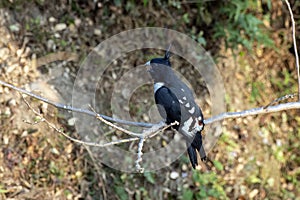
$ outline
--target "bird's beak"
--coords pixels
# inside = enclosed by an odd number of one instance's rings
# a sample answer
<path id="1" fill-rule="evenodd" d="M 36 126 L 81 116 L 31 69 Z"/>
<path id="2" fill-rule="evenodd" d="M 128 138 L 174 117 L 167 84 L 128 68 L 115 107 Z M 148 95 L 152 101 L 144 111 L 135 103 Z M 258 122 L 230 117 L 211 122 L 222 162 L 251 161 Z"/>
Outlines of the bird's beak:
<path id="1" fill-rule="evenodd" d="M 148 62 L 143 65 L 147 66 L 150 66 L 150 61 L 148 61 Z"/>

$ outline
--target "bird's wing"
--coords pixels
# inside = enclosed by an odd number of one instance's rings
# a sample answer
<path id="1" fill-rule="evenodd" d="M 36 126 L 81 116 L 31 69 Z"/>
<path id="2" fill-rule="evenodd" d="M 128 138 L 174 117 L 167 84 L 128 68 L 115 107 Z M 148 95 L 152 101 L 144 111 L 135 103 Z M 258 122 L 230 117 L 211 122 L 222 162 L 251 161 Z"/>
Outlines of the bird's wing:
<path id="1" fill-rule="evenodd" d="M 168 124 L 176 121 L 179 122 L 181 121 L 181 111 L 180 104 L 175 94 L 168 88 L 164 86 L 160 87 L 155 93 L 155 100 L 156 104 L 159 104 L 158 109 L 161 116 L 166 119 Z"/>
<path id="2" fill-rule="evenodd" d="M 199 107 L 195 102 L 194 96 L 190 88 L 184 83 L 179 79 L 178 79 L 176 83 L 179 83 L 175 86 L 171 85 L 168 86 L 170 89 L 176 96 L 179 102 L 182 107 L 186 112 L 187 114 L 185 119 L 184 116 L 182 116 L 184 121 L 188 119 L 191 116 L 195 118 L 201 117 L 202 119 L 202 113 Z"/>

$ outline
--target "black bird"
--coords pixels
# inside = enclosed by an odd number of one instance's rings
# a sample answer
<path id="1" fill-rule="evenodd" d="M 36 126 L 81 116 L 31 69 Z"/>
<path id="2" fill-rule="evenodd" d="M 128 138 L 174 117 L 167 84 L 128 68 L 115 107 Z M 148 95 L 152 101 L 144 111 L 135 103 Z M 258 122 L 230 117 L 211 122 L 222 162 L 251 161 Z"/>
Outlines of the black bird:
<path id="1" fill-rule="evenodd" d="M 148 70 L 154 82 L 154 95 L 156 104 L 157 104 L 160 115 L 165 119 L 167 124 L 172 123 L 176 121 L 179 122 L 179 125 L 173 127 L 180 133 L 183 135 L 186 141 L 188 154 L 193 168 L 198 165 L 196 149 L 199 153 L 202 161 L 206 161 L 207 157 L 204 149 L 202 143 L 202 136 L 201 132 L 204 128 L 203 115 L 200 108 L 195 102 L 193 94 L 189 87 L 182 81 L 178 78 L 174 72 L 171 67 L 170 59 L 170 53 L 168 49 L 163 58 L 155 58 L 146 63 Z"/>

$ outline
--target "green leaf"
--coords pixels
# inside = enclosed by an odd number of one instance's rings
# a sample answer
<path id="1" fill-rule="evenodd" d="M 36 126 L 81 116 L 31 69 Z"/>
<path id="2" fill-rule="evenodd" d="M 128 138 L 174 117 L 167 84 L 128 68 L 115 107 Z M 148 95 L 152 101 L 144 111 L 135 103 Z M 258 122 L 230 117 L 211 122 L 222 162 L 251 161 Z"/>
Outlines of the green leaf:
<path id="1" fill-rule="evenodd" d="M 123 186 L 115 186 L 115 190 L 118 197 L 122 200 L 127 200 L 128 199 L 128 195 Z"/>
<path id="2" fill-rule="evenodd" d="M 275 156 L 277 160 L 283 163 L 285 162 L 285 157 L 283 151 L 279 148 L 277 148 L 275 152 Z"/>
<path id="3" fill-rule="evenodd" d="M 155 184 L 155 180 L 152 173 L 150 172 L 146 172 L 145 171 L 144 176 L 148 182 L 153 183 L 151 184 Z"/>
<path id="4" fill-rule="evenodd" d="M 1 189 L 0 187 L 0 193 L 7 193 L 8 191 L 9 190 Z"/>
<path id="5" fill-rule="evenodd" d="M 213 161 L 215 167 L 217 168 L 215 169 L 222 171 L 224 168 L 221 162 L 220 162 L 216 160 Z"/>
<path id="6" fill-rule="evenodd" d="M 185 13 L 182 18 L 184 19 L 182 20 L 186 23 L 189 23 L 190 22 L 189 18 L 189 14 L 187 13 Z"/>
<path id="7" fill-rule="evenodd" d="M 249 180 L 249 182 L 253 184 L 257 183 L 261 183 L 261 179 L 254 175 L 252 175 L 248 178 Z"/>
<path id="8" fill-rule="evenodd" d="M 191 189 L 187 189 L 183 191 L 182 199 L 185 200 L 192 200 L 193 198 L 193 191 L 189 190 Z"/>
<path id="9" fill-rule="evenodd" d="M 143 0 L 143 4 L 145 8 L 146 7 L 148 3 L 148 0 Z"/>

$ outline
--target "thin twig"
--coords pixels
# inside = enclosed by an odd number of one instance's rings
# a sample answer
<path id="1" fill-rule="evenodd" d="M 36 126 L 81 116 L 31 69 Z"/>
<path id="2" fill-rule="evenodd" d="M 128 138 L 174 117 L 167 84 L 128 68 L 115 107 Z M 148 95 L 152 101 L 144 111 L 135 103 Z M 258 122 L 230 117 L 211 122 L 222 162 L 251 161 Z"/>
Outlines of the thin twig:
<path id="1" fill-rule="evenodd" d="M 141 167 L 140 163 L 142 160 L 143 151 L 142 153 L 143 146 L 145 139 L 144 137 L 141 137 L 139 142 L 138 145 L 138 150 L 136 164 L 136 168 L 137 172 L 142 173 L 143 173 L 144 169 L 144 168 Z"/>
<path id="2" fill-rule="evenodd" d="M 101 176 L 102 174 L 99 166 L 96 161 L 96 158 L 93 156 L 96 154 L 93 154 L 89 147 L 90 146 L 84 145 L 83 145 L 87 151 L 89 155 L 92 160 L 93 164 L 96 169 L 97 173 L 96 173 L 101 182 L 103 183 L 103 178 Z M 106 191 L 105 187 L 104 183 L 103 185 L 104 187 L 102 187 L 103 196 L 104 198 L 102 199 L 107 199 Z"/>
<path id="3" fill-rule="evenodd" d="M 94 109 L 90 106 L 90 107 L 95 114 L 97 119 L 98 119 L 109 126 L 118 130 L 127 134 L 131 136 L 138 137 L 142 136 L 141 135 L 140 133 L 135 133 L 133 132 L 118 126 L 117 126 L 114 124 L 106 120 L 98 114 L 96 113 Z"/>
<path id="4" fill-rule="evenodd" d="M 163 127 L 160 131 L 160 129 L 156 131 L 152 134 L 147 137 L 152 138 L 161 132 L 163 132 L 167 129 L 173 126 L 178 125 L 179 125 L 179 122 L 176 121 L 166 126 L 162 126 L 159 128 Z"/>
<path id="5" fill-rule="evenodd" d="M 288 94 L 284 96 L 278 98 L 274 100 L 270 103 L 268 105 L 264 106 L 264 109 L 266 109 L 266 108 L 271 106 L 275 104 L 276 103 L 278 103 L 287 99 L 293 98 L 298 94 L 295 93 L 293 94 Z"/>
<path id="6" fill-rule="evenodd" d="M 68 135 L 63 131 L 60 129 L 59 129 L 53 124 L 47 120 L 38 112 L 31 106 L 25 98 L 21 95 L 25 103 L 28 107 L 29 109 L 33 111 L 33 113 L 40 117 L 42 119 L 38 122 L 43 122 L 47 124 L 50 127 L 70 140 L 77 143 L 89 146 L 101 147 L 105 147 L 128 142 L 139 140 L 139 138 L 138 137 L 134 138 L 130 138 L 118 140 L 102 144 L 91 142 L 85 142 L 74 138 Z M 26 123 L 30 123 L 31 125 L 35 125 L 39 123 L 36 122 L 32 123 L 26 121 Z"/>
<path id="7" fill-rule="evenodd" d="M 292 25 L 293 44 L 295 53 L 296 62 L 296 66 L 298 81 L 298 101 L 300 101 L 300 73 L 299 60 L 297 48 L 296 38 L 295 27 L 295 23 L 292 10 L 290 4 L 288 0 L 285 0 L 286 3 L 291 17 Z"/>

